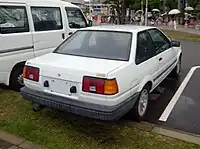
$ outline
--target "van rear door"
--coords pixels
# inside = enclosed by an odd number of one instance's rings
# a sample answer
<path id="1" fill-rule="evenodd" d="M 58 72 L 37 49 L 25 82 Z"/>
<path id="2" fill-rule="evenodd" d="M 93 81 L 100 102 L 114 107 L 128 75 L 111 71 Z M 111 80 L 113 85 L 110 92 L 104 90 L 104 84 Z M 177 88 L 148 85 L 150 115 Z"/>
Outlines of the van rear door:
<path id="1" fill-rule="evenodd" d="M 34 45 L 34 49 L 35 55 L 36 57 L 44 54 L 52 52 L 56 47 L 66 39 L 65 34 L 63 22 L 62 11 L 59 5 L 58 6 L 54 6 L 50 4 L 48 5 L 50 6 L 31 6 L 31 10 L 34 28 L 33 37 Z"/>
<path id="2" fill-rule="evenodd" d="M 32 35 L 30 27 L 29 28 L 30 23 L 29 21 L 27 12 L 28 8 L 26 4 L 20 3 L 21 4 L 13 3 L 15 4 L 9 3 L 5 3 L 1 2 L 0 5 L 0 83 L 4 83 L 7 84 L 6 80 L 8 79 L 8 75 L 12 69 L 15 64 L 19 62 L 25 61 L 34 57 L 33 46 Z"/>

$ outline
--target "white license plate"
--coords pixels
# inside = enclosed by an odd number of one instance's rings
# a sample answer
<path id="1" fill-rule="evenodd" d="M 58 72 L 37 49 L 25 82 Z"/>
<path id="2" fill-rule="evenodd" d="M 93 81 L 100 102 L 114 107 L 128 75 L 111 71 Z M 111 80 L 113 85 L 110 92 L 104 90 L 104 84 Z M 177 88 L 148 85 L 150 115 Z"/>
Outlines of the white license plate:
<path id="1" fill-rule="evenodd" d="M 55 79 L 51 79 L 49 82 L 50 86 L 49 87 L 52 93 L 53 92 L 62 94 L 66 94 L 69 95 L 70 93 L 70 83 L 68 81 Z"/>

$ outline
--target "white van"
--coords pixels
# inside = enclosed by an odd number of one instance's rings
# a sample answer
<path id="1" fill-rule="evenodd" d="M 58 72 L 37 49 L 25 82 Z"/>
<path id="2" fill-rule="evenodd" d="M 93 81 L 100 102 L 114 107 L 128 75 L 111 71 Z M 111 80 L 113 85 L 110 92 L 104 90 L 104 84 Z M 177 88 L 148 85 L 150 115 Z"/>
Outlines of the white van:
<path id="1" fill-rule="evenodd" d="M 87 20 L 83 13 L 79 7 L 70 3 L 59 0 L 1 0 L 0 3 L 0 83 L 10 85 L 13 89 L 18 90 L 23 83 L 22 74 L 24 63 L 29 59 L 52 52 L 55 48 L 76 30 L 79 28 L 83 28 L 88 26 Z"/>

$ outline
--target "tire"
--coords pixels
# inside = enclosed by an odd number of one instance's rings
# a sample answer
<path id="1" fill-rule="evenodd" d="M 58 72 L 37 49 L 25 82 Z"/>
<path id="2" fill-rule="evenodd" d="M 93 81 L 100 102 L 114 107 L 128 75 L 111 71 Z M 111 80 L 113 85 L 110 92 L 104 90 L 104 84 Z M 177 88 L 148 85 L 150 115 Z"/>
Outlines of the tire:
<path id="1" fill-rule="evenodd" d="M 175 68 L 172 70 L 171 75 L 172 77 L 177 78 L 180 76 L 181 66 L 181 59 L 180 57 Z"/>
<path id="2" fill-rule="evenodd" d="M 13 91 L 18 91 L 19 92 L 22 86 L 23 87 L 24 86 L 22 78 L 22 76 L 24 65 L 20 65 L 18 66 L 12 70 L 10 80 L 10 85 L 11 89 L 15 90 Z"/>
<path id="3" fill-rule="evenodd" d="M 133 114 L 133 119 L 139 122 L 143 120 L 144 120 L 145 116 L 148 106 L 149 100 L 149 95 L 150 87 L 148 84 L 146 85 L 145 86 L 140 93 L 138 98 L 132 110 L 131 109 L 132 116 Z M 143 108 L 145 109 L 141 109 L 142 107 L 140 106 L 144 106 Z"/>

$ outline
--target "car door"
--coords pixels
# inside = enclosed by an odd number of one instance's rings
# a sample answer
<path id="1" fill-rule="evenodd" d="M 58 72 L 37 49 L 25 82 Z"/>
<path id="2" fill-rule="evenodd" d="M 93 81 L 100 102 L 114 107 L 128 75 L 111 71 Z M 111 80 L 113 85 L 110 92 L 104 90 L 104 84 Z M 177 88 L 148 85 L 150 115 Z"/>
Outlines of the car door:
<path id="1" fill-rule="evenodd" d="M 63 25 L 63 21 L 61 9 L 59 6 L 54 6 L 48 5 L 50 6 L 31 6 L 31 10 L 33 22 L 34 30 L 33 34 L 34 48 L 35 55 L 36 57 L 44 54 L 52 52 L 56 47 L 64 41 L 65 37 L 64 35 L 65 31 Z"/>
<path id="2" fill-rule="evenodd" d="M 68 27 L 67 25 L 68 29 L 67 28 L 68 32 L 68 36 L 72 35 L 77 29 L 83 28 L 87 27 L 87 21 L 85 17 L 80 9 L 75 7 L 65 7 L 65 9 L 67 17 Z"/>
<path id="3" fill-rule="evenodd" d="M 0 2 L 0 83 L 7 83 L 6 81 L 10 72 L 14 66 L 17 63 L 25 61 L 34 57 L 33 47 L 32 34 L 30 30 L 29 24 L 30 24 L 28 17 L 27 10 L 28 8 L 26 4 L 20 3 L 21 4 L 13 3 L 15 4 L 10 3 L 6 3 Z"/>
<path id="4" fill-rule="evenodd" d="M 172 66 L 176 63 L 176 59 L 173 48 L 172 49 L 170 41 L 160 30 L 156 29 L 152 29 L 148 30 L 149 33 L 153 42 L 155 50 L 156 50 L 157 60 L 159 64 L 158 69 L 158 74 L 154 79 L 153 81 L 157 82 L 155 83 L 160 83 L 169 73 L 170 71 L 171 73 Z"/>
<path id="5" fill-rule="evenodd" d="M 157 58 L 155 52 L 155 48 L 154 50 L 153 46 L 150 35 L 149 35 L 148 31 L 142 31 L 137 34 L 137 44 L 136 53 L 135 62 L 137 66 L 137 70 L 136 70 L 138 78 L 139 78 L 139 82 L 141 82 L 146 79 L 149 78 L 147 79 L 155 78 L 157 75 L 158 67 L 158 63 Z M 152 87 L 153 89 L 154 85 L 154 83 Z"/>

